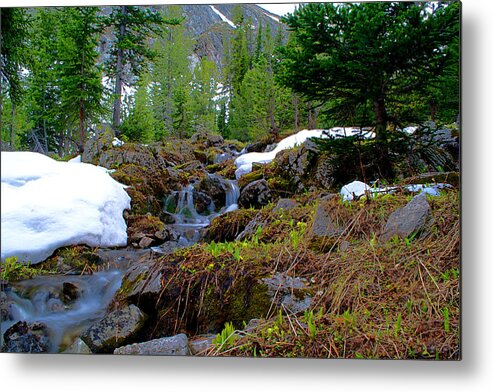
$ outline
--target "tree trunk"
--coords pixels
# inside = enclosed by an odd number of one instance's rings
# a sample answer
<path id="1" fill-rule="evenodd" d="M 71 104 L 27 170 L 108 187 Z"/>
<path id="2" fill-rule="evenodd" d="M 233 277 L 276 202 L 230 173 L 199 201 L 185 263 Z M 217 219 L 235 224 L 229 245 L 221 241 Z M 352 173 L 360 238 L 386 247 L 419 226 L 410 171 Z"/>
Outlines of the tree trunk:
<path id="1" fill-rule="evenodd" d="M 166 90 L 167 96 L 165 112 L 165 127 L 169 133 L 169 134 L 173 134 L 173 122 L 172 113 L 173 109 L 172 102 L 172 85 L 171 81 L 172 77 L 172 72 L 171 68 L 172 66 L 171 55 L 169 51 L 167 53 L 167 77 Z M 172 38 L 171 31 L 169 29 L 167 39 L 167 45 L 170 46 L 172 45 Z"/>
<path id="2" fill-rule="evenodd" d="M 298 95 L 296 94 L 294 94 L 293 104 L 294 106 L 294 130 L 297 131 L 299 130 L 299 102 Z"/>
<path id="3" fill-rule="evenodd" d="M 115 98 L 113 108 L 113 126 L 116 130 L 120 126 L 121 122 L 121 112 L 122 88 L 123 70 L 124 66 L 123 61 L 123 48 L 119 47 L 117 53 L 117 59 L 115 81 Z M 127 6 L 121 6 L 122 18 L 119 31 L 119 38 L 121 41 L 126 34 L 126 26 Z"/>
<path id="4" fill-rule="evenodd" d="M 10 127 L 10 148 L 13 152 L 14 148 L 14 143 L 15 133 L 14 124 L 16 113 L 16 105 L 14 101 L 12 100 L 11 118 Z"/>
<path id="5" fill-rule="evenodd" d="M 435 102 L 430 102 L 430 105 L 431 121 L 435 122 L 436 116 L 437 106 Z"/>
<path id="6" fill-rule="evenodd" d="M 381 138 L 386 131 L 387 123 L 387 119 L 388 121 L 384 98 L 376 98 L 373 103 L 376 120 L 376 124 L 375 131 L 377 138 Z"/>
<path id="7" fill-rule="evenodd" d="M 79 147 L 78 145 L 79 154 L 82 154 L 84 150 L 85 136 L 85 113 L 84 100 L 81 99 L 79 102 Z"/>
<path id="8" fill-rule="evenodd" d="M 320 107 L 317 108 L 313 110 L 312 107 L 311 102 L 309 102 L 308 105 L 308 129 L 316 129 L 317 127 L 317 121 L 318 115 L 320 111 Z"/>

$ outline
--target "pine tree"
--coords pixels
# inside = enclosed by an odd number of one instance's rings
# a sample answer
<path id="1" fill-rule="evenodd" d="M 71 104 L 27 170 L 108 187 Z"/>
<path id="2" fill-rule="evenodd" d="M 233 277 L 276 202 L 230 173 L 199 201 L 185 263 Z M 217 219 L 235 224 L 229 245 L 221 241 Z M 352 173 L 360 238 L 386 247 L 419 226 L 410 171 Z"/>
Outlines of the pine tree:
<path id="1" fill-rule="evenodd" d="M 189 56 L 192 52 L 194 43 L 187 34 L 184 25 L 180 24 L 166 27 L 162 35 L 155 41 L 153 46 L 156 56 L 151 72 L 153 81 L 152 88 L 152 98 L 155 116 L 158 122 L 160 129 L 157 136 L 160 138 L 165 135 L 178 135 L 175 127 L 178 123 L 174 120 L 174 115 L 178 114 L 183 119 L 189 119 L 189 115 L 185 113 L 189 110 L 189 105 L 185 103 L 186 94 L 191 95 L 192 75 Z M 163 19 L 177 19 L 181 17 L 182 11 L 181 6 L 166 6 L 163 11 Z M 189 124 L 180 124 L 182 128 L 182 137 L 188 130 L 183 134 L 184 129 L 190 129 Z M 178 110 L 176 105 L 181 106 Z"/>
<path id="2" fill-rule="evenodd" d="M 29 72 L 26 78 L 26 90 L 25 105 L 34 125 L 31 133 L 25 137 L 24 142 L 39 151 L 46 153 L 50 151 L 57 151 L 59 155 L 63 155 L 67 141 L 67 136 L 63 127 L 59 110 L 60 98 L 60 91 L 55 67 L 59 58 L 57 38 L 61 19 L 61 10 L 57 8 L 41 8 L 34 11 L 34 18 L 29 32 L 30 38 L 27 43 L 26 54 Z"/>
<path id="3" fill-rule="evenodd" d="M 168 24 L 177 24 L 181 21 L 177 19 L 165 20 L 158 11 L 150 7 L 130 6 L 124 6 L 114 7 L 112 12 L 106 22 L 109 26 L 113 26 L 115 37 L 107 64 L 108 68 L 108 75 L 115 79 L 113 114 L 113 127 L 118 128 L 121 122 L 122 89 L 124 85 L 129 86 L 135 84 L 135 80 L 141 73 L 145 69 L 147 64 L 155 58 L 155 52 L 149 48 L 148 40 L 151 36 L 156 35 L 161 33 L 164 26 Z"/>
<path id="4" fill-rule="evenodd" d="M 216 95 L 219 77 L 217 68 L 214 62 L 204 57 L 200 61 L 195 67 L 193 74 L 190 108 L 191 113 L 191 127 L 194 132 L 201 131 L 213 132 L 216 127 L 216 109 L 214 100 Z"/>
<path id="5" fill-rule="evenodd" d="M 149 73 L 144 73 L 139 80 L 139 84 L 134 97 L 134 104 L 130 112 L 130 114 L 123 122 L 121 126 L 123 136 L 124 135 L 131 141 L 143 143 L 148 143 L 154 141 L 155 138 L 156 120 L 154 116 L 151 99 L 149 94 L 150 78 Z"/>
<path id="6" fill-rule="evenodd" d="M 399 113 L 391 111 L 398 102 L 410 104 L 414 94 L 424 96 L 424 91 L 442 70 L 450 58 L 449 51 L 451 42 L 458 36 L 460 3 L 456 2 L 448 3 L 384 2 L 380 3 L 306 4 L 284 19 L 293 35 L 291 42 L 281 51 L 282 62 L 278 80 L 310 100 L 325 102 L 332 116 L 347 121 L 348 113 L 353 116 L 361 115 L 370 108 L 373 112 L 373 120 L 379 137 L 383 135 L 388 124 L 398 122 Z"/>
<path id="7" fill-rule="evenodd" d="M 91 120 L 96 120 L 103 113 L 102 96 L 103 92 L 101 68 L 96 64 L 99 54 L 97 50 L 98 38 L 101 29 L 98 15 L 98 9 L 93 7 L 67 7 L 62 10 L 61 18 L 62 22 L 60 28 L 58 37 L 59 49 L 59 61 L 56 68 L 60 92 L 60 104 L 59 108 L 65 118 L 65 128 L 70 129 L 77 129 L 77 141 L 79 152 L 83 151 L 88 125 Z"/>
<path id="8" fill-rule="evenodd" d="M 15 120 L 16 107 L 20 102 L 23 95 L 20 76 L 22 68 L 26 66 L 23 54 L 23 49 L 28 33 L 29 21 L 26 11 L 20 8 L 0 8 L 0 112 L 0 129 L 2 132 L 2 142 L 5 141 L 3 128 L 4 96 L 9 98 L 10 114 L 11 119 L 8 124 L 9 128 L 8 136 L 10 147 L 14 148 L 15 130 L 14 124 Z"/>

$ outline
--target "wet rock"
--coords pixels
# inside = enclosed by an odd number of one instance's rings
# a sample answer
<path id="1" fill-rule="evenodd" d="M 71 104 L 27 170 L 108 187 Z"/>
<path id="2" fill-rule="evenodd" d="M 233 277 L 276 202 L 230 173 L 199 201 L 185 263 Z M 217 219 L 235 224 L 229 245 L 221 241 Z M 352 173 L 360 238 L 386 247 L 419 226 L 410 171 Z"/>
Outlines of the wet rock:
<path id="1" fill-rule="evenodd" d="M 244 187 L 241 192 L 238 202 L 240 206 L 244 208 L 248 208 L 252 207 L 257 208 L 267 205 L 271 200 L 273 196 L 268 184 L 265 179 L 261 179 L 252 182 Z"/>
<path id="2" fill-rule="evenodd" d="M 67 354 L 92 354 L 92 352 L 88 346 L 79 338 L 77 338 L 69 347 L 62 352 L 62 353 Z"/>
<path id="3" fill-rule="evenodd" d="M 203 214 L 209 211 L 213 210 L 213 201 L 211 197 L 204 192 L 202 192 L 196 189 L 194 189 L 193 194 L 194 206 L 196 210 L 199 214 Z"/>
<path id="4" fill-rule="evenodd" d="M 122 300 L 139 305 L 149 304 L 153 305 L 156 301 L 163 288 L 162 281 L 162 270 L 159 265 L 158 261 L 162 256 L 170 253 L 181 246 L 174 242 L 167 242 L 158 248 L 153 248 L 151 253 L 143 256 L 136 262 L 128 268 L 122 279 L 121 287 L 119 291 Z M 171 265 L 169 268 L 173 268 Z"/>
<path id="5" fill-rule="evenodd" d="M 281 210 L 286 211 L 294 208 L 300 205 L 299 204 L 299 203 L 292 199 L 288 199 L 284 198 L 279 200 L 275 207 L 273 208 L 272 212 L 277 212 Z"/>
<path id="6" fill-rule="evenodd" d="M 51 344 L 48 337 L 47 328 L 45 324 L 40 322 L 28 323 L 24 321 L 19 321 L 4 332 L 4 344 L 1 351 L 13 353 L 40 353 L 49 352 Z"/>
<path id="7" fill-rule="evenodd" d="M 214 203 L 216 207 L 221 207 L 225 205 L 226 199 L 226 194 L 228 190 L 228 187 L 225 181 L 219 177 L 215 175 L 208 175 L 201 180 L 195 187 L 195 191 L 199 191 L 206 195 L 210 197 Z"/>
<path id="8" fill-rule="evenodd" d="M 147 316 L 135 305 L 131 305 L 127 307 L 113 311 L 98 322 L 93 325 L 81 335 L 81 338 L 93 352 L 101 353 L 106 352 L 112 352 L 115 348 L 124 344 L 134 337 L 143 326 Z"/>
<path id="9" fill-rule="evenodd" d="M 211 334 L 209 335 L 201 336 L 196 338 L 192 341 L 189 341 L 189 347 L 191 355 L 195 355 L 199 356 L 205 354 L 209 349 L 213 347 L 213 343 L 212 342 L 215 337 L 215 335 Z"/>
<path id="10" fill-rule="evenodd" d="M 69 282 L 64 282 L 62 286 L 62 297 L 64 302 L 67 303 L 73 302 L 75 300 L 80 296 L 80 287 L 77 285 L 73 283 Z"/>
<path id="11" fill-rule="evenodd" d="M 170 337 L 166 337 L 141 343 L 137 343 L 121 347 L 116 348 L 113 353 L 121 355 L 142 355 L 165 356 L 185 356 L 189 354 L 188 343 L 188 337 L 184 334 L 180 334 Z"/>
<path id="12" fill-rule="evenodd" d="M 217 154 L 214 158 L 214 164 L 219 164 L 224 162 L 230 159 L 233 159 L 233 157 L 231 154 L 227 153 L 219 153 L 221 154 Z"/>
<path id="13" fill-rule="evenodd" d="M 141 248 L 147 248 L 151 246 L 155 242 L 153 238 L 147 237 L 143 237 L 139 242 L 138 246 Z"/>
<path id="14" fill-rule="evenodd" d="M 429 234 L 429 229 L 433 222 L 433 220 L 430 207 L 424 193 L 421 193 L 413 198 L 406 206 L 393 212 L 389 217 L 381 233 L 380 238 L 381 241 L 385 242 L 395 236 L 402 238 L 413 236 L 416 238 L 421 238 Z"/>
<path id="15" fill-rule="evenodd" d="M 219 146 L 220 146 L 224 144 L 224 139 L 221 135 L 209 133 L 210 132 L 198 132 L 192 135 L 190 141 L 193 143 L 203 142 L 206 147 Z"/>
<path id="16" fill-rule="evenodd" d="M 311 296 L 308 291 L 308 284 L 305 279 L 302 279 L 297 277 L 293 278 L 287 275 L 279 273 L 277 273 L 269 278 L 264 278 L 261 280 L 267 287 L 267 292 L 274 304 L 278 307 L 283 307 L 294 313 L 302 312 L 310 307 L 312 300 Z"/>
<path id="17" fill-rule="evenodd" d="M 2 290 L 0 290 L 0 322 L 7 320 L 9 316 L 9 302 L 6 293 Z"/>

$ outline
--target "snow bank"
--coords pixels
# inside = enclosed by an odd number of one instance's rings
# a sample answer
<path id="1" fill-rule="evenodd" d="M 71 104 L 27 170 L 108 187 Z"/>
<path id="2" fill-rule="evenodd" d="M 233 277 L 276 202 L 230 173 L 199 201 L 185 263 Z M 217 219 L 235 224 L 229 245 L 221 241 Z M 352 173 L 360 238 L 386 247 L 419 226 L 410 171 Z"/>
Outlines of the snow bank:
<path id="1" fill-rule="evenodd" d="M 401 187 L 388 187 L 372 188 L 363 182 L 355 181 L 342 187 L 340 193 L 343 197 L 343 200 L 348 201 L 359 198 L 369 191 L 369 195 L 384 193 L 392 193 L 400 189 L 405 189 L 410 192 L 415 193 L 421 192 L 433 196 L 440 196 L 440 190 L 446 188 L 451 188 L 451 185 L 442 183 L 432 184 L 414 184 Z"/>
<path id="2" fill-rule="evenodd" d="M 127 242 L 126 225 L 122 214 L 124 209 L 130 209 L 130 199 L 123 186 L 111 178 L 105 170 L 91 164 L 72 162 L 59 162 L 41 154 L 28 152 L 1 152 L 1 259 L 11 256 L 17 256 L 23 262 L 37 263 L 46 259 L 59 247 L 75 244 L 85 244 L 93 247 L 124 246 Z"/>
<path id="3" fill-rule="evenodd" d="M 343 200 L 353 200 L 353 198 L 358 198 L 366 193 L 371 191 L 371 188 L 366 184 L 362 182 L 358 181 L 353 181 L 353 182 L 342 187 L 340 193 L 343 197 Z"/>
<path id="4" fill-rule="evenodd" d="M 252 163 L 261 163 L 263 164 L 271 162 L 280 151 L 292 148 L 305 142 L 309 138 L 325 138 L 329 135 L 337 135 L 341 136 L 348 135 L 352 135 L 359 132 L 360 128 L 341 128 L 332 128 L 328 130 L 303 130 L 280 141 L 274 150 L 270 152 L 254 152 L 241 155 L 235 161 L 237 169 L 235 173 L 237 179 L 246 174 L 252 171 Z"/>

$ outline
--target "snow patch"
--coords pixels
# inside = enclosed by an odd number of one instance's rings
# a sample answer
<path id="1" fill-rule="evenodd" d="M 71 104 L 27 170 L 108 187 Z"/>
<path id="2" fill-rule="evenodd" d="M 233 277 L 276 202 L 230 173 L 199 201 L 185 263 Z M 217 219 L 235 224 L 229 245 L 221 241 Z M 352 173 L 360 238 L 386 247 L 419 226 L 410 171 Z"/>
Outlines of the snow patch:
<path id="1" fill-rule="evenodd" d="M 367 192 L 371 192 L 371 188 L 366 184 L 360 181 L 354 181 L 342 187 L 340 193 L 343 197 L 343 200 L 353 200 L 353 198 L 358 198 L 362 196 Z"/>
<path id="2" fill-rule="evenodd" d="M 383 187 L 372 187 L 360 181 L 353 181 L 353 182 L 342 187 L 340 193 L 342 196 L 344 201 L 350 201 L 358 198 L 366 194 L 372 196 L 375 194 L 390 193 L 390 194 L 403 189 L 413 193 L 422 193 L 434 196 L 440 196 L 440 190 L 446 188 L 453 188 L 450 184 L 441 183 L 433 184 L 413 184 L 402 187 L 395 186 Z"/>
<path id="3" fill-rule="evenodd" d="M 252 163 L 258 163 L 265 164 L 271 162 L 280 151 L 292 148 L 305 142 L 309 138 L 326 138 L 330 135 L 339 136 L 353 135 L 361 131 L 359 128 L 348 127 L 344 128 L 338 127 L 327 130 L 303 130 L 284 139 L 279 142 L 275 149 L 269 152 L 254 152 L 241 155 L 235 160 L 235 162 L 237 169 L 235 173 L 237 179 L 246 174 L 252 171 Z M 366 137 L 373 137 L 373 134 L 370 134 Z"/>
<path id="4" fill-rule="evenodd" d="M 124 142 L 116 137 L 115 136 L 112 142 L 112 145 L 116 147 L 119 146 L 123 146 L 124 144 Z"/>
<path id="5" fill-rule="evenodd" d="M 264 16 L 265 15 L 270 18 L 279 23 L 280 23 L 280 19 L 277 17 L 267 12 L 264 12 Z"/>
<path id="6" fill-rule="evenodd" d="M 127 242 L 126 224 L 123 215 L 123 211 L 130 208 L 130 198 L 124 190 L 124 186 L 110 177 L 107 171 L 88 163 L 60 162 L 41 154 L 29 152 L 1 152 L 1 259 L 15 255 L 23 262 L 38 263 L 50 256 L 57 248 L 68 245 L 83 244 L 93 247 L 125 246 Z"/>
<path id="7" fill-rule="evenodd" d="M 228 23 L 231 27 L 236 28 L 235 24 L 230 20 L 216 8 L 212 5 L 210 5 L 211 9 L 220 17 L 222 21 Z"/>

